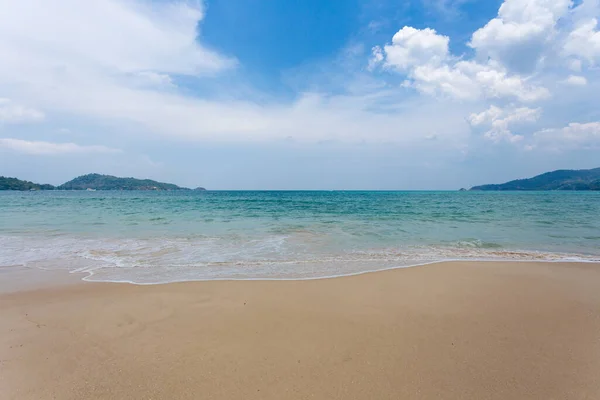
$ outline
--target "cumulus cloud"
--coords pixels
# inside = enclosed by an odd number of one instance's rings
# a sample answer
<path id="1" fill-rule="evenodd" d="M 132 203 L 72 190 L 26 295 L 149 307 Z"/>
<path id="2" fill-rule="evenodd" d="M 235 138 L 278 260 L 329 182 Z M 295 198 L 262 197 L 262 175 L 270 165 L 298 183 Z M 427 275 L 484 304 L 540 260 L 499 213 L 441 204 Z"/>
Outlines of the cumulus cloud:
<path id="1" fill-rule="evenodd" d="M 483 134 L 486 138 L 496 142 L 504 140 L 514 143 L 524 140 L 524 136 L 519 134 L 513 134 L 509 128 L 523 124 L 536 122 L 540 118 L 542 111 L 540 107 L 534 109 L 526 107 L 510 107 L 502 108 L 492 105 L 486 110 L 480 113 L 474 113 L 469 116 L 468 120 L 472 127 L 484 126 L 490 128 Z"/>
<path id="2" fill-rule="evenodd" d="M 437 66 L 443 63 L 448 56 L 448 51 L 449 37 L 437 34 L 435 30 L 427 28 L 421 30 L 405 26 L 394 35 L 392 39 L 392 44 L 384 47 L 386 58 L 386 65 L 390 67 L 405 71 L 415 67 L 427 64 L 428 65 Z"/>
<path id="3" fill-rule="evenodd" d="M 37 155 L 54 155 L 77 154 L 86 154 L 99 153 L 103 154 L 120 153 L 122 150 L 99 145 L 85 146 L 72 143 L 55 143 L 40 141 L 30 141 L 12 138 L 0 138 L 0 149 L 4 149 L 24 154 Z"/>
<path id="4" fill-rule="evenodd" d="M 569 34 L 565 44 L 564 45 L 564 54 L 568 56 L 574 56 L 582 59 L 595 66 L 600 60 L 600 32 L 598 29 L 598 20 L 595 18 L 591 18 L 583 21 Z"/>
<path id="5" fill-rule="evenodd" d="M 504 112 L 501 108 L 492 105 L 488 109 L 483 111 L 479 113 L 474 113 L 470 115 L 468 119 L 469 123 L 473 126 L 478 126 L 483 124 L 490 123 L 496 120 L 502 116 Z"/>
<path id="6" fill-rule="evenodd" d="M 490 58 L 516 71 L 527 72 L 533 69 L 545 47 L 545 43 L 549 42 L 556 34 L 555 28 L 558 20 L 568 13 L 572 0 L 505 0 L 498 12 L 498 16 L 490 21 L 483 27 L 474 32 L 469 45 L 476 50 L 481 59 Z"/>
<path id="7" fill-rule="evenodd" d="M 526 102 L 532 102 L 547 98 L 551 95 L 546 88 L 530 84 L 524 79 L 517 75 L 512 75 L 500 64 L 493 62 L 479 63 L 475 61 L 464 61 L 449 54 L 448 48 L 449 38 L 439 34 L 434 30 L 428 28 L 421 30 L 410 27 L 404 27 L 393 36 L 392 43 L 383 47 L 383 51 L 378 49 L 376 56 L 371 58 L 370 64 L 381 63 L 385 68 L 405 73 L 409 79 L 404 86 L 411 86 L 422 92 L 433 95 L 440 94 L 460 99 L 475 100 L 485 97 L 494 98 L 514 98 Z"/>
<path id="8" fill-rule="evenodd" d="M 44 113 L 36 109 L 23 106 L 15 103 L 9 99 L 5 98 L 0 98 L 0 123 L 13 123 L 34 122 L 43 120 L 45 116 Z"/>
<path id="9" fill-rule="evenodd" d="M 506 98 L 513 98 L 525 102 L 533 102 L 548 98 L 551 94 L 546 88 L 529 84 L 521 77 L 509 74 L 505 69 L 492 63 L 482 64 L 470 61 L 460 61 L 451 66 L 445 65 L 438 68 L 422 67 L 417 67 L 413 74 L 416 87 L 428 93 L 440 92 L 451 95 L 456 98 L 474 100 L 485 98 L 497 99 Z"/>

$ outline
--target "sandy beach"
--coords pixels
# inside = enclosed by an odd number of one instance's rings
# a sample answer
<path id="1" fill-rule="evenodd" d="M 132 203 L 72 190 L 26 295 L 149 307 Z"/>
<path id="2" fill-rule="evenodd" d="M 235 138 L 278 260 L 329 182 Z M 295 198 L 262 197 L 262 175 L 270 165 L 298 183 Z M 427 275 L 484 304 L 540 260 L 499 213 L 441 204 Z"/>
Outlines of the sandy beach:
<path id="1" fill-rule="evenodd" d="M 600 265 L 581 263 L 465 263 L 453 262 L 332 279 L 305 281 L 213 281 L 144 286 L 126 284 L 78 283 L 0 294 L 0 399 L 545 399 L 600 399 Z"/>

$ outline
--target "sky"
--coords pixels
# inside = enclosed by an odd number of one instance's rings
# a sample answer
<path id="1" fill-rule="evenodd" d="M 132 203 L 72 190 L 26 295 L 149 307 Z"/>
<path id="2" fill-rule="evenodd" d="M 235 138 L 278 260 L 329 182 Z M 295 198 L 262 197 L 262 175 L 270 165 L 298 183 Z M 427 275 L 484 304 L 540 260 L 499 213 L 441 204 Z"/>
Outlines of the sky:
<path id="1" fill-rule="evenodd" d="M 551 170 L 600 167 L 600 0 L 94 0 L 0 0 L 0 174 L 55 185 L 90 172 L 155 179 L 190 187 L 202 186 L 211 189 L 242 189 L 391 190 L 452 189 L 531 176 Z"/>

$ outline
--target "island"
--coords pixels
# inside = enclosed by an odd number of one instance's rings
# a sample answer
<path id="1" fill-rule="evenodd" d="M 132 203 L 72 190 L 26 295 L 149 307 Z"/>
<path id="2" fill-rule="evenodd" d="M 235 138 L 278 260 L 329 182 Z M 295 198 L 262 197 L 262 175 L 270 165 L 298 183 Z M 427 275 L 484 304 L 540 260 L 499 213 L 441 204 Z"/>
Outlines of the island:
<path id="1" fill-rule="evenodd" d="M 46 184 L 40 184 L 18 179 L 17 178 L 0 176 L 0 190 L 28 191 L 45 190 L 53 190 L 56 188 L 52 185 Z"/>
<path id="2" fill-rule="evenodd" d="M 38 184 L 14 178 L 4 177 L 0 176 L 0 190 L 34 191 L 38 190 L 126 190 L 159 191 L 187 191 L 192 190 L 188 188 L 169 183 L 160 182 L 149 179 L 124 178 L 93 173 L 92 174 L 82 175 L 56 187 L 48 184 Z M 199 187 L 193 190 L 199 191 L 205 191 L 205 188 Z"/>
<path id="3" fill-rule="evenodd" d="M 148 179 L 122 178 L 109 175 L 104 175 L 93 173 L 78 177 L 59 186 L 58 189 L 63 190 L 142 190 L 146 191 L 155 190 L 167 191 L 184 190 L 189 190 L 191 189 L 178 186 L 174 184 L 160 182 Z"/>
<path id="4" fill-rule="evenodd" d="M 489 184 L 471 187 L 470 191 L 533 191 L 562 190 L 595 191 L 600 190 L 600 168 L 580 170 L 558 170 L 542 174 L 531 178 L 514 180 L 501 184 Z"/>

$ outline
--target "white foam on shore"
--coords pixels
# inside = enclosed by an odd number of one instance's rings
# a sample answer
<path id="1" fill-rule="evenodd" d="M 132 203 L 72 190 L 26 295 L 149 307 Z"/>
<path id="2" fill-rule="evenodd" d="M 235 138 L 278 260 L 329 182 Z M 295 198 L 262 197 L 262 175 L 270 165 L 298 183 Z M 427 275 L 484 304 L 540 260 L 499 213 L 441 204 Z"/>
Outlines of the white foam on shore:
<path id="1" fill-rule="evenodd" d="M 82 278 L 82 281 L 100 283 L 123 283 L 144 286 L 189 282 L 232 281 L 307 281 L 339 278 L 356 276 L 387 271 L 425 266 L 450 262 L 499 262 L 532 263 L 540 262 L 549 263 L 559 263 L 563 262 L 574 263 L 579 263 L 600 264 L 600 260 L 582 260 L 578 259 L 552 260 L 516 260 L 508 259 L 504 260 L 498 259 L 444 259 L 429 262 L 400 266 L 395 266 L 383 268 L 331 275 L 308 277 L 293 278 L 277 277 L 262 277 L 230 278 L 226 277 L 220 278 L 205 278 L 173 280 L 153 282 L 139 282 L 131 280 L 95 280 L 93 272 L 89 272 L 88 276 Z"/>
<path id="2" fill-rule="evenodd" d="M 406 268 L 450 261 L 600 262 L 600 255 L 501 249 L 497 246 L 475 241 L 458 242 L 452 246 L 410 246 L 362 251 L 354 251 L 322 253 L 312 252 L 312 246 L 299 245 L 295 241 L 291 247 L 286 236 L 274 236 L 262 239 L 224 241 L 223 238 L 163 239 L 88 239 L 69 237 L 33 238 L 0 236 L 0 266 L 17 265 L 49 270 L 64 270 L 76 274 L 84 274 L 83 280 L 94 282 L 110 282 L 140 284 L 157 284 L 190 281 L 233 280 L 305 280 L 333 278 L 401 268 Z"/>

